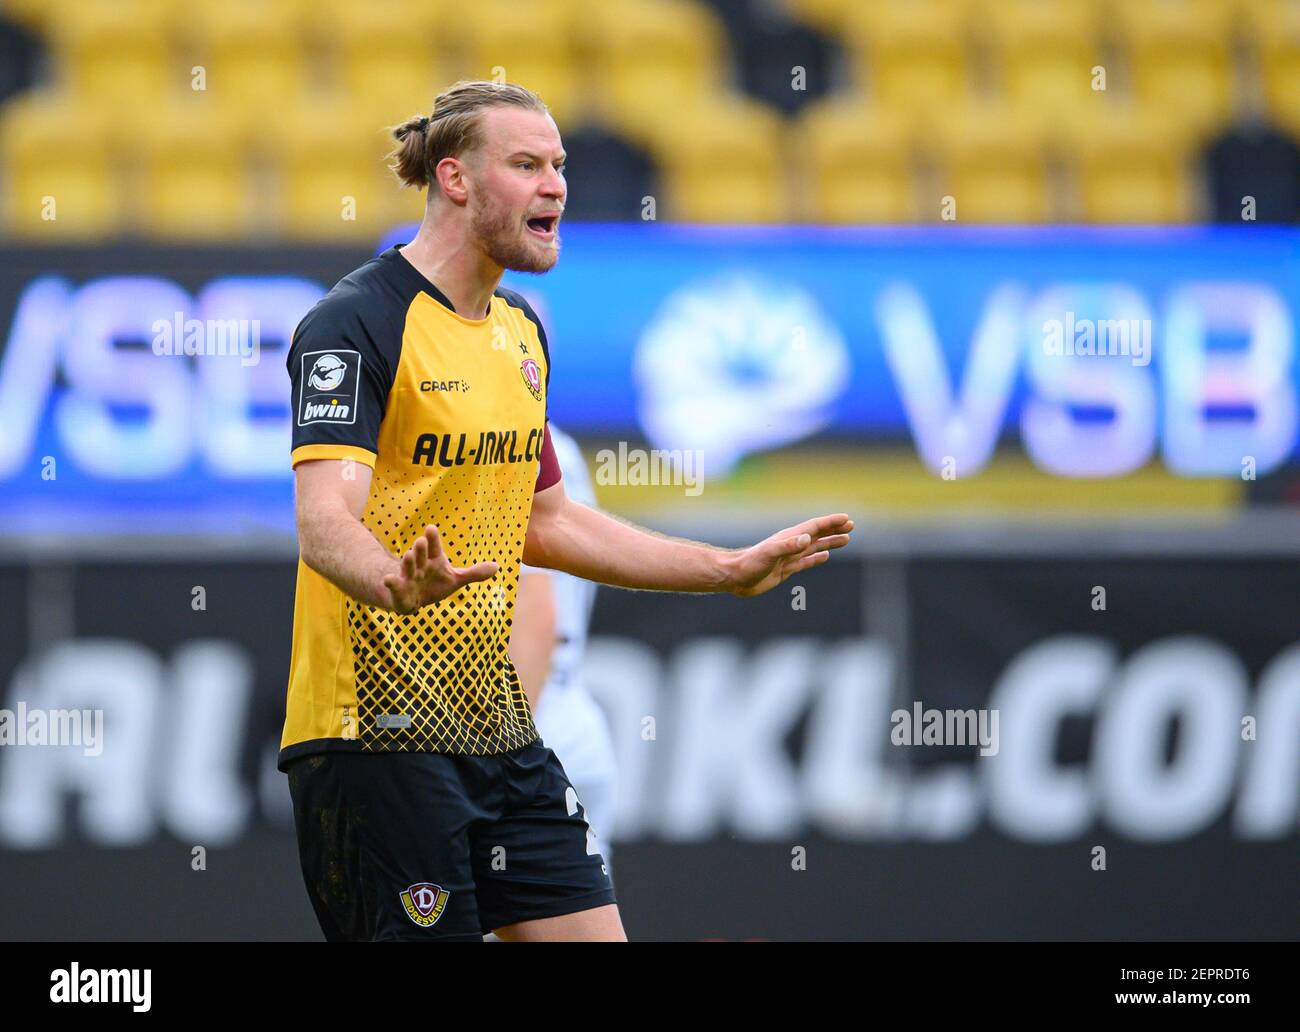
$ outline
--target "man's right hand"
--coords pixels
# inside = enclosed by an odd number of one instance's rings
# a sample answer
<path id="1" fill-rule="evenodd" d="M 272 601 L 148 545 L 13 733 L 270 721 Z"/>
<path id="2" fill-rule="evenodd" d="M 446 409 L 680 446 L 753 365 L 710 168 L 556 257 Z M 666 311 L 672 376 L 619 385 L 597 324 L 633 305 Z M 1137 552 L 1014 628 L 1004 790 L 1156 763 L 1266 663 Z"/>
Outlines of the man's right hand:
<path id="1" fill-rule="evenodd" d="M 498 571 L 498 563 L 490 561 L 481 562 L 467 568 L 453 568 L 444 552 L 438 530 L 435 525 L 427 525 L 422 536 L 418 537 L 399 562 L 397 571 L 383 577 L 383 584 L 390 596 L 390 609 L 401 615 L 410 615 L 425 606 L 444 599 L 467 584 L 491 579 Z"/>

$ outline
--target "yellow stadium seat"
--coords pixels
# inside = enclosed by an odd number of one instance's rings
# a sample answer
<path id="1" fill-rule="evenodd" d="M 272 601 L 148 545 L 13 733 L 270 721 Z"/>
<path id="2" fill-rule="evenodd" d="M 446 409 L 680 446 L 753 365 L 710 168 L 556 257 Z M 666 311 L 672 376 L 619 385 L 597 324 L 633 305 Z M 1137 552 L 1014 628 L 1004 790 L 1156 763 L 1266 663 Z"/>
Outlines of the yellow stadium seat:
<path id="1" fill-rule="evenodd" d="M 972 25 L 972 19 L 979 15 L 982 0 L 872 0 L 868 3 L 857 0 L 846 4 L 843 18 L 846 29 L 855 19 L 865 16 L 882 25 L 882 31 L 890 31 L 896 27 L 906 34 L 911 35 L 910 26 L 916 17 L 926 21 L 936 19 L 948 24 L 959 34 L 965 34 Z"/>
<path id="2" fill-rule="evenodd" d="M 665 175 L 671 218 L 689 222 L 758 223 L 782 220 L 787 214 L 780 160 L 780 119 L 765 106 L 741 99 L 715 101 L 677 113 L 671 138 L 661 136 L 658 156 Z"/>
<path id="3" fill-rule="evenodd" d="M 900 112 L 875 106 L 858 97 L 817 102 L 808 108 L 793 131 L 791 142 L 804 167 L 795 212 L 798 218 L 816 222 L 843 224 L 897 223 L 915 219 L 912 184 L 912 142 L 906 118 Z"/>
<path id="4" fill-rule="evenodd" d="M 179 61 L 162 24 L 153 15 L 155 7 L 140 0 L 92 0 L 86 3 L 55 6 L 47 28 L 61 79 L 74 92 L 92 100 L 131 103 L 155 102 L 162 94 L 188 86 L 188 69 Z"/>
<path id="5" fill-rule="evenodd" d="M 0 152 L 3 156 L 4 216 L 9 233 L 34 240 L 94 239 L 117 231 L 123 225 L 123 212 L 118 200 L 118 185 L 103 123 L 87 116 L 86 108 L 66 92 L 32 93 L 5 105 L 0 112 Z"/>
<path id="6" fill-rule="evenodd" d="M 946 170 L 945 187 L 955 202 L 956 221 L 964 223 L 1035 223 L 1047 221 L 1051 207 L 1045 141 L 1041 128 L 1033 122 L 1016 116 L 1016 111 L 1000 104 L 973 104 L 944 114 L 935 124 L 934 141 L 941 166 Z"/>
<path id="7" fill-rule="evenodd" d="M 1262 42 L 1265 35 L 1271 33 L 1280 25 L 1284 25 L 1294 17 L 1298 6 L 1295 0 L 1240 0 L 1240 21 L 1247 38 Z"/>
<path id="8" fill-rule="evenodd" d="M 1296 134 L 1300 134 L 1300 5 L 1288 3 L 1284 8 L 1271 12 L 1272 16 L 1266 19 L 1262 17 L 1251 27 L 1264 95 L 1270 113 L 1276 120 Z"/>
<path id="9" fill-rule="evenodd" d="M 1242 0 L 1124 0 L 1110 0 L 1109 4 L 1099 5 L 1108 24 L 1123 37 L 1136 32 L 1147 34 L 1166 32 L 1177 37 L 1188 25 L 1227 41 L 1236 33 L 1241 23 L 1243 12 Z"/>
<path id="10" fill-rule="evenodd" d="M 464 19 L 458 30 L 465 36 L 466 77 L 516 83 L 538 93 L 559 123 L 573 117 L 580 98 L 580 85 L 569 35 L 557 21 L 550 6 L 545 4 L 517 5 L 487 4 L 472 17 Z"/>
<path id="11" fill-rule="evenodd" d="M 1093 92 L 1094 68 L 1104 63 L 1096 7 L 1088 0 L 1007 0 L 987 6 L 981 23 L 997 73 L 1011 102 L 1021 111 L 1040 111 L 1044 122 L 1050 122 L 1057 107 L 1071 107 L 1089 101 Z"/>
<path id="12" fill-rule="evenodd" d="M 239 141 L 239 127 L 231 115 L 208 98 L 186 100 L 159 108 L 155 121 L 141 134 L 141 188 L 133 193 L 141 227 L 154 236 L 185 239 L 222 239 L 243 236 L 257 226 L 256 193 L 252 190 L 245 150 Z"/>
<path id="13" fill-rule="evenodd" d="M 1122 27 L 1128 53 L 1134 91 L 1139 103 L 1166 110 L 1171 116 L 1191 126 L 1202 127 L 1224 120 L 1231 114 L 1233 101 L 1233 71 L 1230 44 L 1231 33 L 1221 14 L 1226 5 L 1205 5 L 1197 3 L 1172 3 L 1167 0 L 1147 0 L 1146 4 L 1124 4 L 1118 24 Z"/>
<path id="14" fill-rule="evenodd" d="M 0 10 L 5 16 L 42 31 L 54 31 L 57 23 L 67 18 L 83 15 L 97 23 L 106 14 L 112 15 L 113 20 L 140 27 L 170 29 L 173 17 L 188 5 L 202 0 L 2 0 Z M 105 8 L 104 12 L 93 11 L 94 7 Z"/>
<path id="15" fill-rule="evenodd" d="M 346 29 L 401 46 L 403 42 L 395 34 L 421 38 L 426 49 L 438 50 L 448 38 L 448 29 L 457 12 L 456 0 L 368 0 L 364 4 L 351 0 L 290 0 L 301 5 L 299 15 L 312 25 L 315 36 L 323 43 L 344 45 L 350 42 L 335 35 Z M 223 0 L 208 0 L 219 4 Z"/>
<path id="16" fill-rule="evenodd" d="M 578 31 L 583 51 L 590 54 L 593 77 L 589 109 L 644 145 L 653 146 L 653 137 L 682 111 L 716 98 L 723 90 L 721 75 L 727 60 L 722 27 L 703 5 L 674 2 L 660 4 L 639 0 L 608 5 L 592 4 Z"/>
<path id="17" fill-rule="evenodd" d="M 788 6 L 797 17 L 806 23 L 831 33 L 837 33 L 841 31 L 853 8 L 855 0 L 788 0 Z"/>
<path id="18" fill-rule="evenodd" d="M 931 113 L 961 102 L 969 89 L 965 18 L 955 17 L 952 11 L 964 11 L 966 6 L 924 2 L 913 4 L 864 4 L 854 9 L 844 26 L 859 83 L 880 103 L 919 113 Z"/>
<path id="19" fill-rule="evenodd" d="M 1183 126 L 1171 125 L 1161 110 L 1145 110 L 1128 105 L 1111 105 L 1076 124 L 1065 158 L 1075 173 L 1081 216 L 1088 222 L 1132 224 L 1164 224 L 1190 221 L 1192 213 L 1192 199 L 1187 167 L 1192 138 Z"/>
<path id="20" fill-rule="evenodd" d="M 268 105 L 293 105 L 304 95 L 308 86 L 303 54 L 303 38 L 294 4 L 259 3 L 255 0 L 227 0 L 222 4 L 207 4 L 199 7 L 194 18 L 194 30 L 199 40 L 197 65 L 202 66 L 206 92 L 217 102 L 227 106 L 242 104 L 255 111 L 264 111 Z"/>
<path id="21" fill-rule="evenodd" d="M 391 200 L 386 194 L 398 189 L 383 159 L 396 142 L 364 112 L 348 106 L 335 108 L 311 106 L 298 110 L 288 110 L 277 120 L 279 148 L 275 156 L 279 179 L 277 223 L 290 236 L 302 239 L 371 239 L 386 226 Z"/>
<path id="22" fill-rule="evenodd" d="M 54 12 L 49 0 L 6 0 L 3 10 L 5 14 L 14 20 L 38 30 L 44 29 Z"/>
<path id="23" fill-rule="evenodd" d="M 371 122 L 378 126 L 399 124 L 416 115 L 426 115 L 431 112 L 435 95 L 447 83 L 429 78 L 420 65 L 394 66 L 393 73 L 386 79 L 384 89 L 342 90 L 337 96 L 338 100 L 368 114 Z"/>
<path id="24" fill-rule="evenodd" d="M 330 41 L 336 87 L 350 103 L 366 106 L 378 112 L 386 111 L 385 119 L 394 123 L 414 114 L 431 112 L 434 96 L 450 82 L 443 55 L 437 44 L 438 37 L 423 26 L 423 11 L 437 10 L 437 4 L 413 3 L 408 0 L 376 0 L 361 4 L 350 2 L 327 5 L 319 12 L 318 27 L 323 37 Z"/>

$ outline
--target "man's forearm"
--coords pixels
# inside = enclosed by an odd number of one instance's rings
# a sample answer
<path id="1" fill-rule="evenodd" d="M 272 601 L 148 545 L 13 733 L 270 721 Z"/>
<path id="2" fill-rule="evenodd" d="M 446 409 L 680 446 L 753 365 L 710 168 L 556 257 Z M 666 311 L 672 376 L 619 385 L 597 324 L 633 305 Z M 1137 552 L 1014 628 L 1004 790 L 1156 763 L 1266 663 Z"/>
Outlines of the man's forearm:
<path id="1" fill-rule="evenodd" d="M 300 549 L 304 563 L 329 580 L 351 597 L 368 605 L 392 609 L 391 594 L 383 583 L 383 577 L 399 569 L 400 560 L 386 549 L 363 523 L 348 512 L 339 511 L 307 516 L 299 514 L 299 533 Z"/>
<path id="2" fill-rule="evenodd" d="M 685 592 L 715 592 L 728 590 L 727 558 L 732 551 L 702 543 L 664 536 L 631 524 L 567 498 L 563 510 L 539 526 L 530 525 L 526 562 L 562 571 L 584 579 L 623 588 Z"/>

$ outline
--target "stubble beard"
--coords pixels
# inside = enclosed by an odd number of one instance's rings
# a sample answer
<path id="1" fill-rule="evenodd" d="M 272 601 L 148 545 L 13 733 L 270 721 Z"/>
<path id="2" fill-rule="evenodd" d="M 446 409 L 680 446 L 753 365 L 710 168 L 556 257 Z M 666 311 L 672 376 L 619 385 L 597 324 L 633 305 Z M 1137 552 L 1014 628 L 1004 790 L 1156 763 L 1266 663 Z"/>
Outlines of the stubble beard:
<path id="1" fill-rule="evenodd" d="M 527 238 L 528 231 L 505 207 L 491 208 L 482 203 L 476 203 L 473 210 L 471 228 L 489 258 L 504 269 L 530 273 L 545 273 L 558 262 L 559 239 L 557 231 L 554 247 L 549 247 L 539 241 L 533 242 Z"/>

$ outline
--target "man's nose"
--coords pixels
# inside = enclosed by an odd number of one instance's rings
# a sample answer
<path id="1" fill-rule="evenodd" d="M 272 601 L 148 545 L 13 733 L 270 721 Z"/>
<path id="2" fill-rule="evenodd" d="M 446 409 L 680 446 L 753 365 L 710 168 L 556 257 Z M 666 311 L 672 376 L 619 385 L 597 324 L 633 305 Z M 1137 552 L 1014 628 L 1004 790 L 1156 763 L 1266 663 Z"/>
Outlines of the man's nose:
<path id="1" fill-rule="evenodd" d="M 544 180 L 541 192 L 546 196 L 563 199 L 567 192 L 567 185 L 562 174 L 552 166 L 550 173 Z"/>

